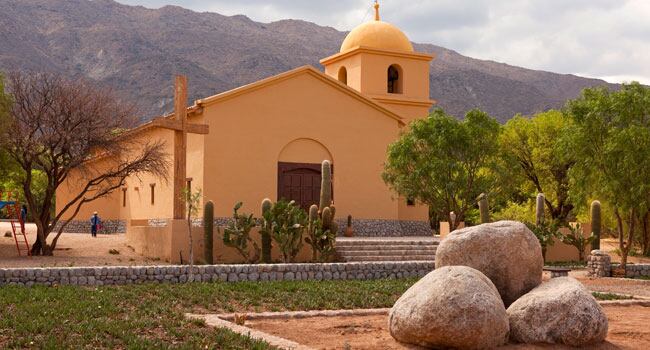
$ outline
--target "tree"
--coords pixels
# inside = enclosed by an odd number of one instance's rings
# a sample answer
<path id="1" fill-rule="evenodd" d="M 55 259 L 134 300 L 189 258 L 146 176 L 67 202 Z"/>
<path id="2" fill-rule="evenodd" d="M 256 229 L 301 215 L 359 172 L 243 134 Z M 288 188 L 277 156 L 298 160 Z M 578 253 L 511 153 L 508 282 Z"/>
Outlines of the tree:
<path id="1" fill-rule="evenodd" d="M 575 142 L 572 151 L 576 152 L 579 160 L 571 171 L 572 190 L 575 197 L 585 199 L 591 196 L 604 199 L 614 208 L 619 238 L 619 248 L 621 252 L 621 265 L 625 269 L 628 254 L 632 246 L 637 223 L 650 209 L 650 89 L 637 83 L 622 84 L 621 90 L 615 92 L 609 91 L 604 88 L 585 89 L 581 97 L 568 103 L 566 108 L 575 123 Z"/>
<path id="2" fill-rule="evenodd" d="M 124 130 L 134 126 L 137 121 L 134 117 L 131 108 L 123 104 L 109 91 L 82 80 L 69 80 L 53 74 L 36 73 L 24 74 L 17 73 L 10 76 L 9 85 L 13 100 L 9 113 L 9 126 L 0 131 L 0 145 L 18 165 L 23 173 L 19 181 L 30 213 L 37 227 L 37 238 L 31 251 L 35 255 L 51 255 L 61 234 L 69 221 L 73 219 L 84 204 L 105 196 L 122 187 L 128 177 L 148 173 L 166 180 L 169 164 L 164 149 L 164 143 L 144 141 L 135 137 L 124 137 Z M 52 211 L 56 191 L 66 180 L 75 181 L 74 192 L 69 202 L 60 204 L 56 212 Z M 34 171 L 40 171 L 47 180 L 42 199 L 37 198 L 35 186 Z M 51 243 L 47 245 L 47 239 L 59 222 L 59 228 Z M 102 170 L 89 165 L 102 161 Z M 61 220 L 65 214 L 69 220 Z"/>
<path id="3" fill-rule="evenodd" d="M 518 185 L 516 190 L 520 192 L 524 197 L 533 198 L 536 193 L 546 193 L 545 203 L 552 220 L 565 224 L 574 206 L 570 201 L 569 194 L 569 171 L 576 161 L 575 154 L 569 150 L 572 120 L 559 111 L 549 111 L 535 115 L 532 119 L 527 118 L 517 115 L 506 123 L 499 138 L 499 146 L 502 153 L 502 159 L 509 165 L 503 168 L 511 170 L 501 173 L 503 182 Z"/>
<path id="4" fill-rule="evenodd" d="M 401 135 L 400 139 L 389 146 L 387 159 L 382 176 L 385 182 L 396 192 L 406 198 L 411 198 L 428 205 L 440 217 L 448 218 L 449 223 L 454 221 L 454 228 L 464 220 L 469 209 L 473 208 L 480 193 L 490 194 L 495 192 L 495 178 L 491 170 L 494 165 L 497 152 L 497 140 L 500 130 L 498 122 L 482 111 L 474 110 L 468 112 L 462 122 L 446 114 L 439 108 L 426 118 L 412 122 L 409 129 Z M 449 216 L 452 211 L 456 214 L 456 220 L 451 220 Z"/>

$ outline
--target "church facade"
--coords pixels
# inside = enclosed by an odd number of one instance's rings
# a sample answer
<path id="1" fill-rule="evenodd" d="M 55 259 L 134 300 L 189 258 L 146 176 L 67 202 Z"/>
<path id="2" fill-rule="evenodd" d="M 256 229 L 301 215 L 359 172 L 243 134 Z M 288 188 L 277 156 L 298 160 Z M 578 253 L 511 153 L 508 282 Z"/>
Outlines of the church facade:
<path id="1" fill-rule="evenodd" d="M 215 203 L 215 216 L 225 219 L 231 216 L 234 203 L 243 202 L 242 211 L 259 216 L 261 199 L 293 199 L 304 207 L 317 202 L 320 189 L 320 163 L 327 158 L 333 165 L 333 199 L 341 226 L 351 214 L 355 232 L 361 236 L 430 235 L 427 207 L 398 196 L 383 182 L 381 175 L 388 145 L 398 139 L 400 133 L 413 119 L 426 117 L 434 101 L 429 99 L 429 64 L 434 56 L 415 52 L 408 38 L 396 27 L 380 20 L 377 10 L 375 20 L 363 24 L 351 31 L 342 44 L 340 52 L 321 60 L 325 72 L 310 66 L 305 66 L 222 93 L 198 100 L 186 110 L 188 123 L 209 125 L 208 134 L 187 134 L 186 173 L 194 190 L 201 189 L 204 201 L 211 200 Z M 113 231 L 123 231 L 138 226 L 157 225 L 173 217 L 173 183 L 146 176 L 128 179 L 126 186 L 107 197 L 84 205 L 76 220 L 83 221 L 97 210 Z M 174 131 L 160 127 L 159 123 L 149 122 L 128 133 L 126 137 L 165 141 L 171 157 L 174 153 Z M 57 201 L 64 202 L 71 192 L 72 181 L 58 190 Z"/>

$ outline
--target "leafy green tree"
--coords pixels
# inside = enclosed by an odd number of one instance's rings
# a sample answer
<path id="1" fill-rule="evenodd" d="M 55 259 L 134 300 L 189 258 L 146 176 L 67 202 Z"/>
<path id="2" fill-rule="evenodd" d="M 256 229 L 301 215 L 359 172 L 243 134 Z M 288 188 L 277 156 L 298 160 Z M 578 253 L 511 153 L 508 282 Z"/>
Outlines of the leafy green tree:
<path id="1" fill-rule="evenodd" d="M 499 144 L 504 162 L 510 166 L 503 166 L 510 171 L 501 172 L 503 182 L 515 186 L 514 191 L 518 191 L 525 198 L 534 198 L 537 193 L 545 193 L 545 205 L 552 219 L 562 223 L 566 223 L 574 207 L 569 198 L 569 171 L 576 162 L 575 154 L 569 150 L 572 125 L 572 119 L 557 110 L 536 114 L 533 118 L 527 118 L 517 115 L 506 123 L 499 138 Z"/>
<path id="2" fill-rule="evenodd" d="M 593 197 L 606 200 L 614 209 L 617 225 L 622 267 L 626 266 L 628 254 L 631 250 L 637 223 L 650 208 L 650 88 L 635 83 L 623 84 L 620 90 L 612 92 L 604 88 L 585 89 L 581 97 L 568 103 L 567 110 L 576 125 L 573 151 L 580 161 L 571 169 L 572 192 L 575 197 L 583 199 Z"/>
<path id="3" fill-rule="evenodd" d="M 495 178 L 493 170 L 498 149 L 497 140 L 501 128 L 496 120 L 480 110 L 473 110 L 467 113 L 464 120 L 460 121 L 438 109 L 426 118 L 412 122 L 409 129 L 401 135 L 400 139 L 389 146 L 387 159 L 382 176 L 385 182 L 401 196 L 414 199 L 429 206 L 437 216 L 446 218 L 456 226 L 465 219 L 468 211 L 474 207 L 478 196 L 483 192 L 489 195 L 494 192 Z M 456 215 L 456 220 L 451 220 L 448 215 L 453 211 Z"/>

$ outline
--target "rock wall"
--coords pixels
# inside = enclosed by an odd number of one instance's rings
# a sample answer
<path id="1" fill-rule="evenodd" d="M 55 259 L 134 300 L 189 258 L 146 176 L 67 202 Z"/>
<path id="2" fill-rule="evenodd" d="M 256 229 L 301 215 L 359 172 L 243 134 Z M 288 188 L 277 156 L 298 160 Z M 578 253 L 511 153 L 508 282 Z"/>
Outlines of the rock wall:
<path id="1" fill-rule="evenodd" d="M 214 281 L 228 282 L 251 281 L 300 280 L 366 280 L 386 278 L 421 277 L 435 268 L 432 262 L 364 262 L 360 263 L 280 264 L 204 265 L 194 266 L 194 281 Z M 189 265 L 170 265 L 168 266 L 138 266 L 124 267 L 114 266 L 92 267 L 25 268 L 0 269 L 0 285 L 17 285 L 30 286 L 37 284 L 50 286 L 55 285 L 116 285 L 146 283 L 183 283 L 188 281 Z"/>
<path id="2" fill-rule="evenodd" d="M 599 250 L 593 250 L 588 258 L 587 264 L 588 272 L 588 276 L 593 277 L 610 277 L 613 269 L 619 268 L 621 264 L 615 263 L 611 263 L 611 258 L 605 251 Z M 639 277 L 650 277 L 650 264 L 632 264 L 628 263 L 626 269 L 626 277 L 630 278 Z"/>
<path id="3" fill-rule="evenodd" d="M 103 228 L 97 233 L 101 234 L 105 234 L 126 233 L 126 221 L 122 220 L 102 220 L 102 224 Z M 73 220 L 68 223 L 65 228 L 63 232 L 70 233 L 86 233 L 90 234 L 91 230 L 89 220 Z M 60 221 L 55 228 L 55 233 L 59 229 L 62 224 Z"/>

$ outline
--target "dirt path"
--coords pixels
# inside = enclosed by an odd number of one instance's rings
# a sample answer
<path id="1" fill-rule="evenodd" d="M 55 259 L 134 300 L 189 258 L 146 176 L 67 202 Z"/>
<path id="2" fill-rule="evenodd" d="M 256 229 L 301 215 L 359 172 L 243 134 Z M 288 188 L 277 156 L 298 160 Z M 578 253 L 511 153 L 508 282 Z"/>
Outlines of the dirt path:
<path id="1" fill-rule="evenodd" d="M 90 234 L 64 233 L 60 238 L 53 256 L 47 257 L 32 257 L 18 256 L 15 242 L 13 237 L 4 237 L 4 233 L 11 230 L 10 225 L 5 222 L 0 222 L 0 267 L 27 267 L 84 266 L 121 265 L 119 266 L 165 264 L 165 262 L 146 258 L 134 252 L 133 248 L 129 247 L 124 234 L 99 235 L 94 239 Z M 28 240 L 31 245 L 36 239 L 36 227 L 32 224 L 26 227 Z M 112 249 L 113 254 L 109 253 Z"/>
<path id="2" fill-rule="evenodd" d="M 372 316 L 324 317 L 315 317 L 303 319 L 261 320 L 247 321 L 246 326 L 256 329 L 306 345 L 320 349 L 343 349 L 347 348 L 356 349 L 413 349 L 413 347 L 398 343 L 389 335 L 387 315 L 376 315 Z M 606 306 L 605 310 L 609 320 L 609 331 L 606 343 L 587 347 L 591 349 L 650 349 L 650 328 L 646 325 L 650 324 L 650 308 L 638 306 Z M 575 349 L 556 345 L 519 345 L 502 346 L 501 349 Z"/>

